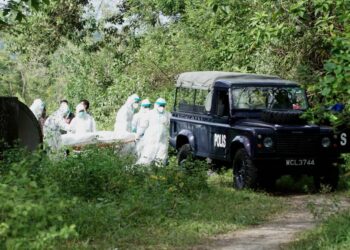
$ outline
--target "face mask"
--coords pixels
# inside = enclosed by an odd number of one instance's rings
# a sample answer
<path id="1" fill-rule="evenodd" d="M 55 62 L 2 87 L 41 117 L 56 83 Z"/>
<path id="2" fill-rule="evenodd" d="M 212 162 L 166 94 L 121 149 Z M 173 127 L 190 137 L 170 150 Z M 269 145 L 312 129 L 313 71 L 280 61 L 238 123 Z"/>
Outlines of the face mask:
<path id="1" fill-rule="evenodd" d="M 64 111 L 62 114 L 64 118 L 68 116 L 70 114 L 69 109 L 68 111 Z"/>
<path id="2" fill-rule="evenodd" d="M 78 115 L 79 118 L 84 118 L 85 116 L 85 112 L 79 112 Z"/>
<path id="3" fill-rule="evenodd" d="M 133 103 L 132 107 L 134 111 L 135 110 L 138 108 L 138 103 Z"/>
<path id="4" fill-rule="evenodd" d="M 159 113 L 163 113 L 165 108 L 166 107 L 162 107 L 161 106 L 157 107 L 157 109 Z"/>

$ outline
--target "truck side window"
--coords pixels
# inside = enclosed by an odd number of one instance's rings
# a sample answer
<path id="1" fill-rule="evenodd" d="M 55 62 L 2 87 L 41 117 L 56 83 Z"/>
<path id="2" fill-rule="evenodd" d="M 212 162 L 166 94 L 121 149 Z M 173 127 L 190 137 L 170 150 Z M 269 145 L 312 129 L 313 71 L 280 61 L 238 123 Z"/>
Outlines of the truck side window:
<path id="1" fill-rule="evenodd" d="M 217 93 L 216 113 L 216 115 L 221 116 L 229 116 L 229 98 L 228 91 L 226 90 L 219 90 Z"/>
<path id="2" fill-rule="evenodd" d="M 213 93 L 213 91 L 214 93 L 213 88 L 207 95 L 205 99 L 205 110 L 208 112 L 210 112 L 212 103 L 212 99 Z"/>
<path id="3" fill-rule="evenodd" d="M 177 101 L 176 110 L 184 112 L 199 113 L 205 113 L 206 98 L 208 94 L 208 90 L 195 89 L 183 88 L 179 88 L 177 94 Z M 211 100 L 210 103 L 211 105 Z"/>
<path id="4" fill-rule="evenodd" d="M 210 107 L 208 112 L 207 108 L 207 104 L 208 92 L 207 90 L 203 90 L 197 89 L 195 95 L 195 100 L 194 111 L 198 113 L 207 113 L 210 111 Z M 211 106 L 211 102 L 210 100 L 210 104 Z"/>
<path id="5" fill-rule="evenodd" d="M 194 102 L 194 98 L 195 90 L 183 88 L 181 88 L 178 90 L 177 97 L 177 101 L 178 99 L 177 106 L 177 110 L 185 112 L 192 111 L 192 109 Z"/>

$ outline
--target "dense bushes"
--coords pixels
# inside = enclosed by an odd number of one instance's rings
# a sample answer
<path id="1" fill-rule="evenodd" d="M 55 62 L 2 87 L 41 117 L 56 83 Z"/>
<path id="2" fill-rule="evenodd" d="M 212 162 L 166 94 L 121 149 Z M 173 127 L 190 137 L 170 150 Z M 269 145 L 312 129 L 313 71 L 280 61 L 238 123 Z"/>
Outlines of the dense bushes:
<path id="1" fill-rule="evenodd" d="M 44 152 L 29 153 L 24 150 L 16 149 L 6 151 L 0 164 L 0 249 L 80 249 L 141 248 L 148 247 L 161 248 L 165 246 L 183 247 L 196 243 L 201 239 L 217 233 L 233 230 L 240 226 L 257 223 L 278 210 L 279 206 L 276 198 L 245 191 L 237 192 L 231 188 L 221 187 L 208 181 L 206 165 L 200 162 L 192 161 L 181 167 L 177 166 L 176 159 L 171 158 L 167 167 L 152 166 L 148 167 L 132 165 L 134 159 L 121 155 L 116 148 L 102 148 L 90 147 L 79 153 L 72 153 L 68 156 L 60 155 L 48 157 Z"/>
<path id="2" fill-rule="evenodd" d="M 63 218 L 68 211 L 75 203 L 74 199 L 64 199 L 60 196 L 58 187 L 54 182 L 44 186 L 39 185 L 36 180 L 40 171 L 40 167 L 46 167 L 46 162 L 40 153 L 33 155 L 28 154 L 24 151 L 11 150 L 4 154 L 4 161 L 0 161 L 0 249 L 47 249 L 53 246 L 57 241 L 77 236 L 74 224 L 67 224 Z"/>
<path id="3" fill-rule="evenodd" d="M 198 162 L 193 163 L 189 163 L 192 170 L 190 174 L 185 170 L 177 166 L 172 159 L 170 163 L 166 168 L 156 166 L 146 167 L 133 165 L 133 158 L 122 156 L 118 150 L 112 148 L 106 149 L 101 149 L 93 147 L 78 154 L 74 154 L 61 161 L 54 161 L 40 169 L 40 176 L 47 183 L 56 183 L 62 193 L 67 195 L 80 197 L 86 200 L 91 200 L 101 198 L 109 198 L 119 200 L 124 196 L 128 196 L 134 190 L 141 193 L 159 192 L 180 193 L 187 195 L 191 194 L 207 187 L 206 182 L 207 177 L 205 167 L 202 163 Z"/>
<path id="4" fill-rule="evenodd" d="M 90 148 L 78 154 L 73 154 L 66 158 L 51 160 L 44 154 L 40 152 L 32 155 L 23 150 L 16 149 L 5 152 L 4 159 L 1 163 L 0 196 L 0 248 L 23 248 L 44 249 L 54 245 L 59 240 L 77 237 L 87 237 L 93 235 L 97 238 L 100 233 L 107 231 L 114 232 L 117 223 L 119 228 L 138 226 L 152 218 L 162 215 L 169 217 L 175 214 L 177 207 L 190 197 L 195 199 L 202 191 L 208 191 L 206 170 L 203 165 L 191 163 L 191 173 L 178 167 L 172 161 L 167 168 L 154 166 L 150 168 L 132 165 L 132 159 L 120 156 L 116 149 L 106 149 Z"/>
<path id="5" fill-rule="evenodd" d="M 1 81 L 5 83 L 0 89 L 4 94 L 21 96 L 29 105 L 34 98 L 41 97 L 48 103 L 48 113 L 57 108 L 57 101 L 62 98 L 67 98 L 74 104 L 84 97 L 91 101 L 91 108 L 100 129 L 111 129 L 115 112 L 131 93 L 136 92 L 153 100 L 160 95 L 172 102 L 174 78 L 179 72 L 201 70 L 221 70 L 273 74 L 305 84 L 314 98 L 314 103 L 348 102 L 347 98 L 349 47 L 349 1 L 343 0 L 331 1 L 327 0 L 271 1 L 237 1 L 195 0 L 193 1 L 179 1 L 175 4 L 164 4 L 164 1 L 127 1 L 122 4 L 120 12 L 107 21 L 123 23 L 124 29 L 116 30 L 110 25 L 107 29 L 103 20 L 77 19 L 82 10 L 82 2 L 76 3 L 67 2 L 67 13 L 57 12 L 63 7 L 54 3 L 27 18 L 27 22 L 16 24 L 13 28 L 17 32 L 1 31 L 5 45 L 0 54 Z M 159 21 L 159 13 L 168 13 L 167 22 L 163 23 Z M 46 20 L 63 20 L 58 22 Z"/>
<path id="6" fill-rule="evenodd" d="M 109 150 L 91 149 L 78 154 L 74 154 L 61 161 L 54 161 L 44 169 L 42 169 L 42 176 L 45 178 L 46 182 L 56 182 L 61 192 L 71 196 L 75 196 L 87 199 L 95 199 L 105 195 L 106 194 L 117 196 L 128 189 L 126 180 L 128 173 L 125 168 L 131 165 L 131 160 L 118 157 L 113 157 L 113 152 Z"/>

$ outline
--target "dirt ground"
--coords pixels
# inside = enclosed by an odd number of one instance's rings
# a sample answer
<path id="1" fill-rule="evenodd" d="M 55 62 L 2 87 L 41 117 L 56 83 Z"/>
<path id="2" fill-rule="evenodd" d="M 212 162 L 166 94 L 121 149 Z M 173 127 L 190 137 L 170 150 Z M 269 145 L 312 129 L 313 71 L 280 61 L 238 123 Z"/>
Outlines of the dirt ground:
<path id="1" fill-rule="evenodd" d="M 304 231 L 315 227 L 320 220 L 333 213 L 336 213 L 344 209 L 350 208 L 350 197 L 345 195 L 319 194 L 314 194 L 310 195 L 288 195 L 281 198 L 287 203 L 287 210 L 281 214 L 276 216 L 268 222 L 258 226 L 236 231 L 226 234 L 217 236 L 200 245 L 191 248 L 195 250 L 203 249 L 238 250 L 259 250 L 264 249 L 268 250 L 281 249 L 286 244 L 297 239 L 300 234 Z"/>

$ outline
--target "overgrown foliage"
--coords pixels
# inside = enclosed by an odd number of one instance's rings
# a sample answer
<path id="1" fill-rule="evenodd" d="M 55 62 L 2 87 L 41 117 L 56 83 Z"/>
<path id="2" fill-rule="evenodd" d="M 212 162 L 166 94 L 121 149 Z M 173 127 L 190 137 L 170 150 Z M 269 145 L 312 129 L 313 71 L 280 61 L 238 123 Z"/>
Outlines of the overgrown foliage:
<path id="1" fill-rule="evenodd" d="M 144 97 L 154 98 L 162 96 L 172 101 L 172 86 L 176 75 L 181 72 L 199 70 L 222 70 L 272 74 L 299 81 L 309 89 L 312 103 L 323 105 L 313 110 L 317 117 L 316 122 L 322 120 L 324 106 L 340 102 L 348 104 L 349 60 L 349 16 L 350 2 L 345 0 L 331 1 L 327 0 L 271 1 L 220 1 L 214 0 L 198 1 L 125 1 L 119 4 L 119 12 L 109 14 L 108 18 L 97 19 L 83 14 L 88 5 L 86 1 L 54 1 L 27 17 L 27 21 L 17 24 L 12 28 L 2 32 L 5 45 L 1 59 L 2 68 L 1 81 L 12 82 L 1 89 L 3 95 L 18 95 L 29 105 L 34 98 L 41 97 L 48 103 L 50 112 L 57 107 L 57 101 L 62 98 L 69 98 L 74 105 L 81 97 L 91 100 L 92 110 L 101 128 L 111 129 L 114 112 L 132 92 L 137 92 Z M 338 118 L 336 123 L 344 123 L 343 115 Z"/>
<path id="2" fill-rule="evenodd" d="M 311 249 L 309 250 L 318 249 L 348 249 L 350 246 L 350 226 L 349 222 L 350 216 L 350 211 L 348 210 L 337 215 L 334 215 L 327 219 L 321 226 L 316 229 L 309 232 L 305 235 L 298 241 L 292 244 L 285 249 L 291 249 L 295 250 L 300 249 Z"/>
<path id="3" fill-rule="evenodd" d="M 2 1 L 0 6 L 1 10 L 0 19 L 0 27 L 1 29 L 6 28 L 15 22 L 21 22 L 31 11 L 32 10 L 38 11 L 45 4 L 49 4 L 50 0 L 9 0 L 7 1 Z"/>
<path id="4" fill-rule="evenodd" d="M 91 102 L 91 109 L 100 129 L 112 129 L 115 112 L 131 93 L 135 92 L 152 100 L 162 95 L 172 104 L 174 78 L 179 72 L 200 70 L 220 70 L 272 74 L 299 81 L 309 90 L 312 104 L 316 106 L 310 113 L 315 123 L 327 119 L 337 125 L 348 123 L 349 112 L 350 56 L 350 0 L 304 0 L 280 1 L 176 0 L 128 0 L 119 4 L 119 11 L 101 19 L 86 15 L 89 4 L 87 0 L 31 1 L 9 1 L 10 7 L 1 12 L 0 67 L 0 95 L 16 96 L 29 105 L 38 96 L 48 104 L 48 114 L 56 109 L 60 99 L 66 98 L 74 105 L 84 98 Z M 146 246 L 165 247 L 193 243 L 202 237 L 259 221 L 275 208 L 272 198 L 247 192 L 236 192 L 231 189 L 207 185 L 206 174 L 201 165 L 193 165 L 195 174 L 190 174 L 171 163 L 168 168 L 141 168 L 133 166 L 129 160 L 106 150 L 92 149 L 81 154 L 73 155 L 62 161 L 50 161 L 41 152 L 31 157 L 23 152 L 8 152 L 7 158 L 1 162 L 0 195 L 0 248 L 21 248 L 26 241 L 26 248 L 46 249 L 50 247 L 91 247 L 110 248 L 114 244 L 125 247 Z M 324 113 L 324 107 L 338 102 L 348 104 L 343 114 Z"/>
<path id="5" fill-rule="evenodd" d="M 55 182 L 42 186 L 38 184 L 36 176 L 42 167 L 46 166 L 48 162 L 42 159 L 42 153 L 31 155 L 24 151 L 16 149 L 4 153 L 4 160 L 0 162 L 0 249 L 51 249 L 58 241 L 73 238 L 77 235 L 74 225 L 66 223 L 64 217 L 75 203 L 75 199 L 62 199 L 58 192 L 59 190 Z"/>
<path id="6" fill-rule="evenodd" d="M 32 155 L 24 151 L 16 149 L 5 152 L 0 167 L 0 248 L 5 249 L 34 249 L 101 248 L 105 249 L 113 247 L 130 248 L 170 246 L 181 246 L 193 244 L 208 236 L 246 225 L 258 223 L 271 214 L 280 209 L 276 198 L 250 192 L 236 192 L 232 189 L 207 181 L 208 177 L 205 165 L 197 162 L 191 162 L 184 168 L 178 167 L 174 158 L 166 168 L 155 166 L 147 167 L 131 165 L 132 159 L 121 155 L 114 149 L 106 149 L 90 148 L 79 154 L 72 154 L 65 158 L 48 158 L 42 151 Z"/>

